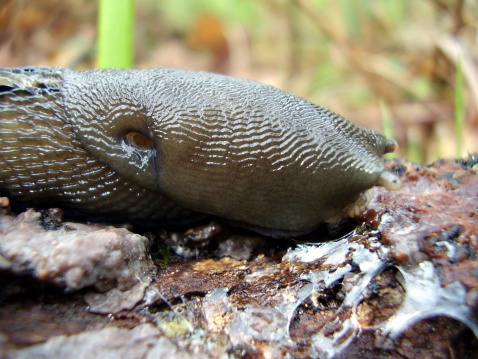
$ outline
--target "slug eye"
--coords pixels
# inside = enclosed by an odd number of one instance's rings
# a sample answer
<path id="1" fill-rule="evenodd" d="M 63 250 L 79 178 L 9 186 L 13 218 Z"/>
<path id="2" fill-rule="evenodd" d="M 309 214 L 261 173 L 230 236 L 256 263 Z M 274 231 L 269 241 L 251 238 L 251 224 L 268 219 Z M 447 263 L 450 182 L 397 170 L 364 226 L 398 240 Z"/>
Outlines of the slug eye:
<path id="1" fill-rule="evenodd" d="M 125 138 L 126 143 L 127 143 L 132 146 L 142 150 L 150 150 L 154 148 L 154 144 L 153 141 L 143 134 L 141 133 L 132 131 L 132 132 L 127 133 L 124 138 Z"/>

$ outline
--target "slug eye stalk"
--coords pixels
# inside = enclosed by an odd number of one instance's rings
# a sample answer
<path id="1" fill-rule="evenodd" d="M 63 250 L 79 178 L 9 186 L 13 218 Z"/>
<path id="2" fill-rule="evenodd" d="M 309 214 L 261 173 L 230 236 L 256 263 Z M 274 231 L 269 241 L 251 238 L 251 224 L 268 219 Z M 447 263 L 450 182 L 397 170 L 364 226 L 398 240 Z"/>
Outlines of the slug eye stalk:
<path id="1" fill-rule="evenodd" d="M 402 183 L 398 177 L 394 174 L 388 171 L 383 171 L 380 175 L 377 182 L 377 185 L 384 187 L 390 190 L 390 191 L 394 191 L 398 190 L 402 188 Z"/>

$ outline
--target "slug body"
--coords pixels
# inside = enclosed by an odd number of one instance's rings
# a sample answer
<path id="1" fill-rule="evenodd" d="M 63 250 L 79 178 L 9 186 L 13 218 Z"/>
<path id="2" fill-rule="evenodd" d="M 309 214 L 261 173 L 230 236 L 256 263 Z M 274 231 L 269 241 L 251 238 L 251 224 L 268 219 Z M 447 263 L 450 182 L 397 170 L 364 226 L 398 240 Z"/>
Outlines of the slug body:
<path id="1" fill-rule="evenodd" d="M 345 209 L 364 204 L 364 193 L 376 184 L 398 189 L 400 180 L 386 170 L 380 156 L 394 149 L 395 143 L 376 132 L 354 124 L 331 111 L 273 87 L 252 81 L 208 73 L 169 69 L 72 71 L 65 68 L 33 68 L 0 69 L 0 190 L 24 202 L 45 203 L 71 207 L 81 212 L 105 216 L 125 216 L 135 221 L 160 222 L 195 218 L 201 213 L 223 217 L 257 230 L 283 234 L 308 232 L 324 221 L 342 216 Z"/>

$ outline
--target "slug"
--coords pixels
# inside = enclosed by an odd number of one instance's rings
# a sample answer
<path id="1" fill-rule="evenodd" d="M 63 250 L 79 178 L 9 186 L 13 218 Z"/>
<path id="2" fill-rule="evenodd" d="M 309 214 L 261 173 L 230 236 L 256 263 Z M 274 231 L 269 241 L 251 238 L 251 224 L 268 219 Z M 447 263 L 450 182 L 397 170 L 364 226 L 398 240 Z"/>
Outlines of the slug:
<path id="1" fill-rule="evenodd" d="M 380 157 L 396 148 L 396 143 L 377 132 L 352 123 L 334 112 L 274 87 L 249 80 L 202 72 L 159 68 L 138 70 L 132 69 L 112 69 L 77 71 L 62 68 L 27 67 L 0 69 L 0 191 L 23 203 L 65 207 L 94 217 L 125 218 L 135 222 L 160 224 L 194 220 L 204 214 L 218 216 L 254 230 L 276 236 L 300 234 L 309 232 L 325 221 L 331 221 L 363 211 L 370 197 L 370 189 L 377 184 L 393 191 L 401 186 L 398 177 L 386 170 Z"/>

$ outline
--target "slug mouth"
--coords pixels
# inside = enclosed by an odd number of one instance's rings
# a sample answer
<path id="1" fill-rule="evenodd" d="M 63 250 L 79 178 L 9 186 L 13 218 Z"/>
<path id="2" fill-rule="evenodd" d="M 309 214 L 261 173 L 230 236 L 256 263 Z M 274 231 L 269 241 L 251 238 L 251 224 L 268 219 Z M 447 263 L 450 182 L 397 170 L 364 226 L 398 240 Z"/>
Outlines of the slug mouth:
<path id="1" fill-rule="evenodd" d="M 366 210 L 369 204 L 374 197 L 375 196 L 375 192 L 374 188 L 370 188 L 370 189 L 363 191 L 355 202 L 347 206 L 343 210 L 343 216 L 353 218 L 358 216 Z"/>
<path id="2" fill-rule="evenodd" d="M 369 204 L 374 197 L 375 196 L 375 192 L 374 188 L 371 188 L 362 192 L 361 192 L 359 196 L 356 201 L 344 207 L 342 211 L 335 215 L 331 217 L 324 220 L 325 223 L 334 223 L 340 220 L 345 217 L 352 218 L 356 217 L 362 213 L 366 210 Z"/>

